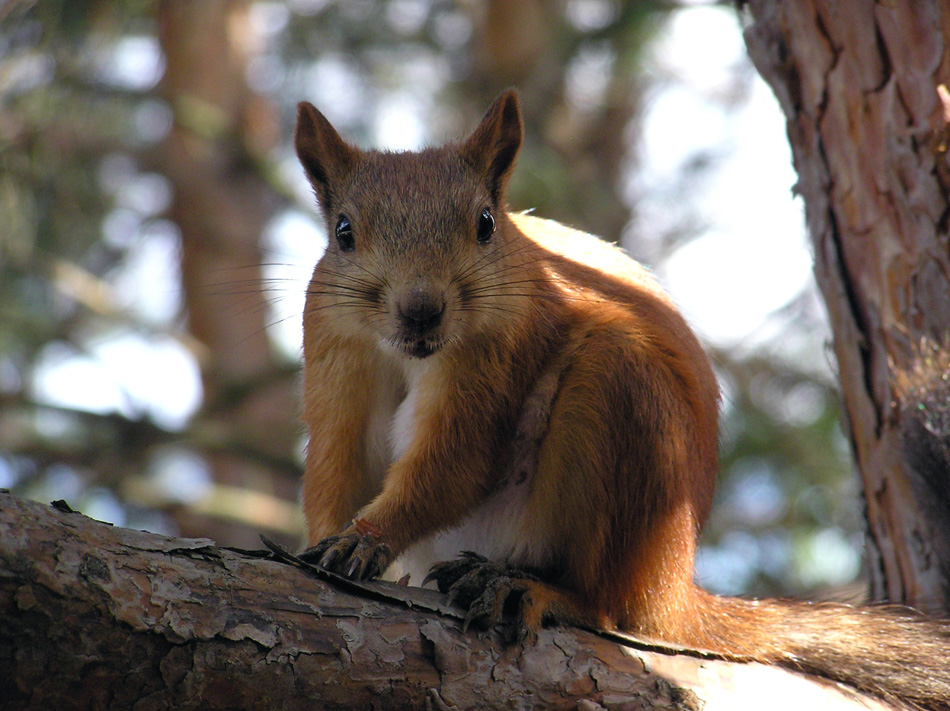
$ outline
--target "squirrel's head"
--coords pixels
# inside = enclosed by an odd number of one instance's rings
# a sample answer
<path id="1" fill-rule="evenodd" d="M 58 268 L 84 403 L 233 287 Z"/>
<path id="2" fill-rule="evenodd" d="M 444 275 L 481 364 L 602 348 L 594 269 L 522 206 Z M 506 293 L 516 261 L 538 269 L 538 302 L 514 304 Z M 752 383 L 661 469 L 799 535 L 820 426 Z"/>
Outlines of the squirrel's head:
<path id="1" fill-rule="evenodd" d="M 494 102 L 475 131 L 463 141 L 418 152 L 393 153 L 361 150 L 346 143 L 322 114 L 307 102 L 299 105 L 295 138 L 295 150 L 317 195 L 328 230 L 329 244 L 316 269 L 308 291 L 307 313 L 326 312 L 325 323 L 361 336 L 369 335 L 385 347 L 416 358 L 428 357 L 489 323 L 497 323 L 519 310 L 511 303 L 521 291 L 511 261 L 525 259 L 512 242 L 511 227 L 504 209 L 505 188 L 522 140 L 522 122 L 516 93 L 507 91 Z"/>

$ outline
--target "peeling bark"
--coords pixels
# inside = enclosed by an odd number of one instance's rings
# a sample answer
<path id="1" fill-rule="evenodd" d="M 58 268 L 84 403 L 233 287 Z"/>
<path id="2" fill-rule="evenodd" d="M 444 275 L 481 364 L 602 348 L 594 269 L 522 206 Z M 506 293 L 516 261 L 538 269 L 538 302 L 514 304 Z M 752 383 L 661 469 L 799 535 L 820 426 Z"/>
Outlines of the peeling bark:
<path id="1" fill-rule="evenodd" d="M 505 646 L 498 633 L 462 633 L 458 614 L 437 592 L 377 583 L 327 582 L 267 555 L 218 548 L 208 539 L 178 539 L 109 526 L 84 517 L 0 493 L 0 696 L 6 709 L 177 709 L 459 709 L 697 709 L 758 709 L 766 698 L 779 697 L 830 709 L 884 709 L 874 701 L 860 702 L 834 688 L 779 669 L 717 661 L 694 651 L 666 649 L 619 637 L 571 629 L 543 629 L 536 644 Z"/>
<path id="2" fill-rule="evenodd" d="M 76 514 L 56 513 L 47 507 L 2 495 L 0 526 L 4 560 L 0 577 L 0 668 L 0 695 L 8 708 L 38 709 L 65 708 L 272 708 L 293 709 L 334 708 L 423 708 L 430 688 L 446 703 L 463 708 L 504 707 L 511 698 L 525 698 L 525 708 L 571 708 L 584 697 L 598 702 L 611 694 L 631 699 L 627 708 L 677 708 L 670 685 L 659 689 L 638 660 L 587 633 L 545 631 L 545 643 L 528 650 L 503 649 L 496 639 L 463 634 L 457 626 L 421 609 L 400 610 L 392 604 L 342 592 L 283 563 L 217 548 L 208 539 L 175 539 L 106 526 Z M 424 609 L 426 593 L 415 591 Z"/>
<path id="3" fill-rule="evenodd" d="M 755 22 L 746 29 L 746 41 L 752 61 L 776 94 L 787 119 L 787 129 L 814 248 L 816 276 L 826 302 L 831 321 L 850 438 L 865 489 L 873 597 L 904 602 L 938 615 L 950 613 L 950 511 L 932 505 L 935 491 L 904 454 L 902 392 L 894 385 L 900 374 L 912 372 L 933 343 L 950 345 L 950 265 L 947 121 L 937 86 L 950 82 L 950 4 L 944 0 L 900 0 L 884 3 L 856 0 L 834 2 L 754 0 L 749 3 Z"/>

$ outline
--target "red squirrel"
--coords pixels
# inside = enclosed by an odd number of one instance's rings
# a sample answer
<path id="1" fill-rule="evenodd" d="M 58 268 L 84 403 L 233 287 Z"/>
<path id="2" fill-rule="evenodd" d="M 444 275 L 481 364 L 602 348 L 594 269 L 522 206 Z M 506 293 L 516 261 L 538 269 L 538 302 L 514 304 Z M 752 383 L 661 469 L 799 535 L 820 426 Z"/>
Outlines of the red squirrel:
<path id="1" fill-rule="evenodd" d="M 549 622 L 619 629 L 634 635 L 815 673 L 908 706 L 937 710 L 950 704 L 950 634 L 947 627 L 910 611 L 715 597 L 693 583 L 697 536 L 709 512 L 718 466 L 719 388 L 708 357 L 682 315 L 641 265 L 602 240 L 551 221 L 508 211 L 504 192 L 523 138 L 518 96 L 510 90 L 496 100 L 473 133 L 460 142 L 412 153 L 363 151 L 346 143 L 321 113 L 308 103 L 300 103 L 294 145 L 318 200 L 331 237 L 309 285 L 304 318 L 304 414 L 309 436 L 302 493 L 310 546 L 304 558 L 353 578 L 410 576 L 411 584 L 431 581 L 468 610 L 468 620 L 493 626 L 510 607 L 523 637 Z"/>

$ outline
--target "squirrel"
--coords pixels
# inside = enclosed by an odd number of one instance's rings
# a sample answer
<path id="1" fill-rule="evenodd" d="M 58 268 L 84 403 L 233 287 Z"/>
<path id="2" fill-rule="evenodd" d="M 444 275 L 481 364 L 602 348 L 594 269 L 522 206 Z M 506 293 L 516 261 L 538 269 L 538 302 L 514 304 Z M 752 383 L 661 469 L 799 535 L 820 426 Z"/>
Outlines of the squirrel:
<path id="1" fill-rule="evenodd" d="M 645 268 L 603 240 L 548 220 L 507 210 L 506 186 L 522 142 L 523 129 L 517 94 L 508 90 L 493 103 L 476 129 L 462 141 L 415 152 L 364 151 L 346 143 L 315 106 L 300 102 L 294 139 L 296 153 L 315 192 L 330 238 L 309 284 L 304 315 L 303 410 L 309 437 L 302 493 L 309 543 L 303 558 L 355 579 L 388 578 L 435 585 L 468 611 L 466 621 L 491 626 L 513 609 L 518 637 L 531 637 L 546 622 L 616 629 L 644 638 L 715 652 L 728 660 L 755 660 L 825 677 L 911 708 L 936 709 L 950 705 L 950 627 L 907 609 L 724 598 L 705 592 L 692 580 L 698 534 L 710 510 L 718 465 L 719 388 L 709 358 L 683 317 Z"/>

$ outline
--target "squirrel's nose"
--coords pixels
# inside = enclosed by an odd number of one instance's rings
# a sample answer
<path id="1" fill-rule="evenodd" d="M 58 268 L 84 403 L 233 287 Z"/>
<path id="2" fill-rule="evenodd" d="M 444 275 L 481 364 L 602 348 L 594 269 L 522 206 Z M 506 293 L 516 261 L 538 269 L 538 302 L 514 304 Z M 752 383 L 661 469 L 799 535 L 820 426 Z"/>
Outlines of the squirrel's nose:
<path id="1" fill-rule="evenodd" d="M 424 333 L 437 327 L 440 323 L 445 310 L 445 302 L 443 296 L 419 290 L 415 290 L 397 305 L 397 315 L 406 327 L 417 333 Z"/>

